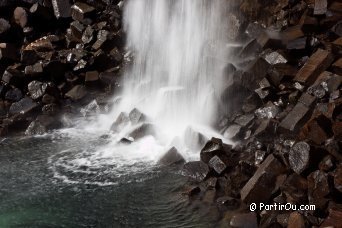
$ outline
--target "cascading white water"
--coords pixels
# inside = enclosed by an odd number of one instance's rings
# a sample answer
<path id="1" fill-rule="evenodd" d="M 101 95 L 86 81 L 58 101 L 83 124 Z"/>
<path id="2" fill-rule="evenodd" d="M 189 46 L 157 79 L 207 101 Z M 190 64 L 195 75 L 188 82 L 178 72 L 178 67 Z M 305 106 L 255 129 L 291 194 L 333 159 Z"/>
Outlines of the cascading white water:
<path id="1" fill-rule="evenodd" d="M 128 0 L 124 12 L 124 25 L 127 35 L 127 47 L 133 52 L 134 62 L 132 68 L 125 73 L 121 106 L 118 110 L 129 111 L 135 108 L 148 115 L 159 128 L 171 138 L 182 134 L 187 126 L 194 125 L 211 126 L 215 120 L 217 108 L 217 101 L 222 89 L 222 72 L 225 64 L 222 60 L 227 59 L 228 51 L 226 44 L 228 31 L 226 26 L 227 4 L 226 0 Z"/>
<path id="2" fill-rule="evenodd" d="M 125 0 L 124 26 L 127 37 L 127 49 L 132 53 L 133 59 L 131 66 L 124 74 L 123 91 L 114 108 L 113 112 L 108 115 L 101 115 L 95 123 L 83 123 L 77 128 L 61 130 L 61 136 L 75 139 L 78 144 L 62 151 L 49 159 L 55 177 L 64 181 L 71 183 L 105 184 L 110 185 L 124 180 L 126 176 L 132 178 L 132 173 L 140 173 L 151 169 L 161 156 L 174 145 L 179 150 L 187 160 L 198 159 L 200 146 L 191 147 L 199 140 L 197 133 L 184 134 L 190 128 L 200 132 L 209 138 L 214 136 L 221 137 L 211 127 L 217 116 L 218 100 L 224 86 L 223 79 L 223 70 L 229 55 L 227 43 L 228 33 L 227 0 Z M 135 127 L 130 124 L 112 134 L 108 134 L 109 125 L 123 112 L 129 113 L 133 108 L 137 108 L 148 117 L 148 121 L 157 129 L 157 134 L 139 139 L 128 145 L 120 143 L 121 137 L 127 137 L 128 133 Z M 99 137 L 107 133 L 107 138 Z M 106 174 L 104 177 L 98 173 Z"/>

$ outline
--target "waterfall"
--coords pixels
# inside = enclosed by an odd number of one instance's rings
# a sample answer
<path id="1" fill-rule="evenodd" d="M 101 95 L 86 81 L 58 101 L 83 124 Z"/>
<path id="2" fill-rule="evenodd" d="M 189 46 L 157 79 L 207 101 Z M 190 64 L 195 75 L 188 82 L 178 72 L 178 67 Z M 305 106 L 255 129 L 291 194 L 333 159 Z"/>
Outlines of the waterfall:
<path id="1" fill-rule="evenodd" d="M 227 4 L 225 0 L 127 0 L 124 12 L 124 26 L 127 36 L 127 47 L 133 54 L 134 60 L 130 69 L 125 72 L 124 78 L 122 100 L 119 110 L 128 112 L 134 108 L 138 108 L 142 112 L 151 118 L 155 125 L 162 129 L 170 138 L 181 135 L 188 126 L 210 126 L 216 121 L 218 100 L 222 89 L 222 73 L 228 54 L 227 41 L 228 29 L 224 22 L 227 14 L 226 10 Z"/>

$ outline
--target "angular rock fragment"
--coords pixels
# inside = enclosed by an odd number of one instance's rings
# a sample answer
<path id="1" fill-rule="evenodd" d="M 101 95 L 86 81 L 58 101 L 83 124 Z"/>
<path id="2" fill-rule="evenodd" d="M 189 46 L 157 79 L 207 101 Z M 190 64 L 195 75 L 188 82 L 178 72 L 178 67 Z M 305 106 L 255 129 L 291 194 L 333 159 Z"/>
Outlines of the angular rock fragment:
<path id="1" fill-rule="evenodd" d="M 87 95 L 87 91 L 85 87 L 81 85 L 77 85 L 75 86 L 69 91 L 65 94 L 66 97 L 72 99 L 70 100 L 76 101 L 81 100 L 83 98 Z"/>
<path id="2" fill-rule="evenodd" d="M 288 222 L 288 223 L 287 227 L 290 228 L 305 228 L 306 226 L 306 224 L 304 218 L 300 213 L 296 212 L 292 212 L 289 217 Z"/>
<path id="3" fill-rule="evenodd" d="M 155 128 L 153 124 L 147 123 L 143 123 L 139 125 L 130 132 L 128 136 L 133 138 L 134 140 L 138 140 L 149 135 L 155 135 Z"/>
<path id="4" fill-rule="evenodd" d="M 69 0 L 52 0 L 52 4 L 55 16 L 57 17 L 55 18 L 66 18 L 71 17 L 71 5 Z"/>
<path id="5" fill-rule="evenodd" d="M 327 0 L 315 0 L 314 9 L 314 15 L 322 15 L 327 13 L 327 8 L 328 4 Z"/>
<path id="6" fill-rule="evenodd" d="M 240 203 L 238 199 L 232 197 L 226 196 L 221 197 L 217 198 L 216 203 L 217 201 L 217 203 L 220 207 L 224 206 L 226 208 L 231 210 L 233 209 L 237 209 L 239 207 Z"/>
<path id="7" fill-rule="evenodd" d="M 271 102 L 269 102 L 265 107 L 257 109 L 255 112 L 255 115 L 259 118 L 264 119 L 268 119 L 275 118 L 276 116 L 280 111 L 279 107 L 278 107 Z"/>
<path id="8" fill-rule="evenodd" d="M 310 85 L 315 82 L 318 76 L 324 71 L 328 68 L 333 61 L 333 58 L 330 52 L 325 50 L 319 49 L 309 58 L 309 59 L 305 64 L 299 71 L 294 79 L 294 80 L 305 84 Z"/>
<path id="9" fill-rule="evenodd" d="M 45 133 L 49 130 L 55 129 L 60 127 L 62 126 L 61 122 L 50 116 L 42 115 L 40 116 L 38 116 L 36 120 L 30 123 L 30 124 L 26 130 L 25 133 L 25 135 L 41 135 Z"/>
<path id="10" fill-rule="evenodd" d="M 224 150 L 222 140 L 217 138 L 212 138 L 211 140 L 207 142 L 203 149 L 201 150 L 200 155 L 201 161 L 208 164 L 208 163 L 212 157 L 213 158 L 215 155 L 219 155 L 224 153 Z"/>
<path id="11" fill-rule="evenodd" d="M 22 99 L 23 97 L 23 95 L 20 89 L 16 88 L 9 90 L 5 95 L 5 99 L 13 102 L 16 102 Z"/>
<path id="12" fill-rule="evenodd" d="M 310 111 L 311 109 L 305 105 L 301 103 L 297 103 L 297 104 L 292 110 L 281 122 L 279 126 L 280 130 L 286 131 L 290 131 L 292 132 L 297 131 L 310 115 Z"/>
<path id="13" fill-rule="evenodd" d="M 319 170 L 317 170 L 309 175 L 307 178 L 308 180 L 308 195 L 309 203 L 315 205 L 317 210 L 317 208 L 323 209 L 326 205 L 328 201 L 327 196 L 329 195 L 330 191 L 330 187 L 328 179 L 328 174 L 325 173 Z"/>
<path id="14" fill-rule="evenodd" d="M 216 173 L 220 175 L 227 167 L 227 165 L 217 156 L 215 156 L 211 158 L 208 163 L 209 167 L 210 167 L 215 170 Z"/>
<path id="15" fill-rule="evenodd" d="M 95 8 L 85 3 L 81 2 L 77 2 L 71 7 L 71 11 L 72 17 L 74 20 L 81 21 L 87 17 L 91 15 L 91 13 L 95 11 Z"/>
<path id="16" fill-rule="evenodd" d="M 4 59 L 15 60 L 17 59 L 17 50 L 15 46 L 11 44 L 7 43 L 0 43 L 0 60 Z"/>
<path id="17" fill-rule="evenodd" d="M 309 166 L 310 154 L 310 145 L 305 142 L 297 142 L 291 149 L 289 155 L 289 161 L 291 168 L 295 173 L 299 174 L 303 172 Z"/>
<path id="18" fill-rule="evenodd" d="M 92 48 L 95 50 L 99 50 L 103 44 L 107 41 L 109 34 L 110 33 L 106 30 L 100 30 L 97 35 L 97 39 L 95 43 L 93 44 Z"/>
<path id="19" fill-rule="evenodd" d="M 82 38 L 81 39 L 84 44 L 88 44 L 89 43 L 93 40 L 94 33 L 94 29 L 90 26 L 88 26 L 84 31 L 82 35 Z"/>
<path id="20" fill-rule="evenodd" d="M 29 97 L 25 97 L 19 101 L 12 104 L 9 110 L 9 113 L 12 114 L 20 114 L 24 115 L 32 111 L 38 107 L 39 105 L 30 98 Z"/>
<path id="21" fill-rule="evenodd" d="M 234 215 L 230 221 L 230 226 L 236 228 L 243 228 L 241 227 L 248 228 L 257 228 L 258 226 L 257 217 L 255 213 L 253 212 L 254 213 L 250 213 L 240 214 Z"/>
<path id="22" fill-rule="evenodd" d="M 8 70 L 7 68 L 3 74 L 2 78 L 2 82 L 3 82 L 6 84 L 14 86 L 18 88 L 22 88 L 26 81 L 23 73 L 20 71 L 16 69 L 14 69 L 8 68 Z"/>
<path id="23" fill-rule="evenodd" d="M 184 159 L 183 157 L 178 151 L 175 147 L 172 147 L 158 162 L 159 164 L 164 165 L 169 165 L 178 164 L 186 161 Z"/>
<path id="24" fill-rule="evenodd" d="M 254 114 L 245 114 L 247 115 L 243 115 L 238 117 L 234 120 L 235 123 L 241 125 L 239 126 L 245 127 L 249 125 L 253 120 L 254 118 Z"/>
<path id="25" fill-rule="evenodd" d="M 336 208 L 331 208 L 333 209 L 329 209 L 329 213 L 328 217 L 324 220 L 320 227 L 336 227 L 334 226 L 338 225 L 342 224 L 342 210 L 340 210 Z"/>
<path id="26" fill-rule="evenodd" d="M 16 24 L 17 24 L 23 28 L 25 27 L 28 21 L 28 17 L 27 13 L 25 9 L 21 7 L 16 7 L 18 8 L 15 8 L 13 16 Z"/>
<path id="27" fill-rule="evenodd" d="M 340 164 L 340 167 L 339 165 L 335 171 L 334 178 L 334 185 L 335 189 L 339 191 L 341 194 L 342 192 L 342 167 Z"/>
<path id="28" fill-rule="evenodd" d="M 241 132 L 242 128 L 242 126 L 236 124 L 232 124 L 234 125 L 231 125 L 225 130 L 223 135 L 225 138 L 232 139 L 237 139 L 239 136 Z"/>
<path id="29" fill-rule="evenodd" d="M 312 119 L 304 125 L 300 132 L 299 137 L 301 139 L 307 139 L 313 142 L 318 145 L 319 145 L 323 144 L 326 140 L 332 136 L 330 128 L 331 124 L 329 119 L 322 115 Z"/>
<path id="30" fill-rule="evenodd" d="M 203 147 L 209 139 L 206 136 L 199 132 L 195 130 L 191 127 L 188 127 L 185 131 L 184 135 L 185 139 L 186 137 L 185 144 L 189 149 L 196 150 L 203 148 Z"/>
<path id="31" fill-rule="evenodd" d="M 208 165 L 201 161 L 192 161 L 194 162 L 189 162 L 184 165 L 183 170 L 184 174 L 189 177 L 198 182 L 202 182 L 208 175 L 209 173 L 209 169 Z"/>
<path id="32" fill-rule="evenodd" d="M 127 126 L 130 121 L 129 116 L 127 115 L 128 114 L 123 112 L 119 114 L 119 115 L 113 124 L 112 123 L 111 129 L 112 131 L 117 132 L 121 131 L 125 126 Z"/>
<path id="33" fill-rule="evenodd" d="M 4 33 L 10 29 L 11 27 L 10 23 L 5 19 L 4 18 L 0 18 L 0 35 Z"/>
<path id="34" fill-rule="evenodd" d="M 307 200 L 307 192 L 308 186 L 307 179 L 295 173 L 293 173 L 285 180 L 284 184 L 280 187 L 282 192 L 283 192 L 287 199 L 287 202 L 290 202 L 295 204 L 299 203 L 304 202 Z"/>
<path id="35" fill-rule="evenodd" d="M 43 66 L 42 62 L 38 62 L 33 65 L 27 66 L 26 66 L 24 71 L 25 73 L 25 75 L 35 76 L 40 74 L 43 73 Z"/>
<path id="36" fill-rule="evenodd" d="M 241 199 L 248 204 L 253 203 L 258 203 L 262 202 L 264 203 L 268 202 L 275 187 L 275 181 L 277 176 L 283 173 L 285 169 L 283 165 L 272 155 L 269 155 L 264 162 L 260 165 L 258 169 L 253 176 L 240 191 Z"/>
<path id="37" fill-rule="evenodd" d="M 307 37 L 302 37 L 304 38 L 299 38 L 292 40 L 288 42 L 286 48 L 289 50 L 304 50 L 306 48 L 307 44 Z"/>
<path id="38" fill-rule="evenodd" d="M 41 98 L 45 93 L 48 86 L 48 84 L 47 83 L 43 83 L 38 81 L 33 81 L 28 84 L 28 90 L 30 94 L 31 98 L 35 100 Z"/>
<path id="39" fill-rule="evenodd" d="M 74 38 L 76 40 L 80 41 L 82 40 L 83 32 L 85 29 L 84 25 L 82 24 L 78 21 L 75 21 L 70 24 L 71 34 Z"/>
<path id="40" fill-rule="evenodd" d="M 332 156 L 330 155 L 326 156 L 325 156 L 321 162 L 319 164 L 319 169 L 322 171 L 327 172 L 332 169 L 334 165 Z"/>
<path id="41" fill-rule="evenodd" d="M 94 82 L 99 80 L 99 73 L 96 71 L 88 71 L 90 72 L 86 72 L 85 78 L 85 82 Z"/>

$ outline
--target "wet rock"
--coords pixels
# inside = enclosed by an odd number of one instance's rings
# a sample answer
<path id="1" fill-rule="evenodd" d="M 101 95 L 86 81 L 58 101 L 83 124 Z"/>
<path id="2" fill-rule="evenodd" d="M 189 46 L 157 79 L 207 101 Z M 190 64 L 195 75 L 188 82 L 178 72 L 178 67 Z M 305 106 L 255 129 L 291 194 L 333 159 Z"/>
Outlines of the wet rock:
<path id="1" fill-rule="evenodd" d="M 125 137 L 121 138 L 123 139 L 120 139 L 119 143 L 121 144 L 128 145 L 129 145 L 134 142 L 134 139 Z"/>
<path id="2" fill-rule="evenodd" d="M 147 120 L 147 117 L 136 108 L 134 108 L 129 114 L 129 118 L 132 124 L 135 125 L 142 122 Z"/>
<path id="3" fill-rule="evenodd" d="M 129 116 L 128 117 L 127 113 L 121 112 L 114 123 L 112 124 L 111 129 L 112 131 L 117 132 L 121 131 L 124 127 L 128 125 L 130 121 Z"/>
<path id="4" fill-rule="evenodd" d="M 203 147 L 209 139 L 206 136 L 199 132 L 195 130 L 191 127 L 189 127 L 185 130 L 184 137 L 186 138 L 185 143 L 188 148 L 194 150 L 198 150 L 202 148 L 204 148 Z"/>
<path id="5" fill-rule="evenodd" d="M 289 217 L 288 222 L 288 223 L 287 227 L 290 228 L 305 228 L 306 226 L 306 224 L 304 218 L 300 213 L 296 212 L 292 212 Z"/>
<path id="6" fill-rule="evenodd" d="M 257 89 L 258 85 L 259 82 L 265 77 L 270 66 L 271 65 L 262 58 L 257 58 L 259 59 L 253 60 L 247 67 L 246 65 L 246 70 L 244 74 L 240 80 L 242 85 L 251 90 L 253 90 Z"/>
<path id="7" fill-rule="evenodd" d="M 311 107 L 314 103 L 316 100 L 316 98 L 307 93 L 305 93 L 299 98 L 298 102 L 299 102 L 308 107 Z"/>
<path id="8" fill-rule="evenodd" d="M 66 97 L 72 99 L 74 101 L 78 101 L 82 99 L 87 95 L 87 91 L 85 87 L 81 85 L 77 85 L 75 86 L 69 91 L 65 94 Z"/>
<path id="9" fill-rule="evenodd" d="M 254 114 L 245 114 L 247 115 L 243 115 L 238 117 L 233 121 L 237 124 L 243 127 L 245 127 L 249 125 L 253 121 L 255 117 L 254 118 Z"/>
<path id="10" fill-rule="evenodd" d="M 170 165 L 177 164 L 185 162 L 184 158 L 183 157 L 178 151 L 175 147 L 172 147 L 158 162 L 159 164 L 164 165 Z"/>
<path id="11" fill-rule="evenodd" d="M 88 44 L 93 40 L 94 34 L 94 29 L 90 26 L 88 26 L 84 31 L 82 35 L 82 38 L 81 39 L 84 44 Z"/>
<path id="12" fill-rule="evenodd" d="M 23 95 L 20 89 L 16 88 L 9 90 L 5 95 L 5 99 L 13 102 L 16 102 L 23 98 Z"/>
<path id="13" fill-rule="evenodd" d="M 100 30 L 97 35 L 97 39 L 95 43 L 93 44 L 92 48 L 95 50 L 99 50 L 101 47 L 107 40 L 109 36 L 109 32 L 106 30 Z"/>
<path id="14" fill-rule="evenodd" d="M 337 140 L 342 141 L 342 122 L 334 122 L 332 125 L 332 130 L 334 134 L 334 136 Z"/>
<path id="15" fill-rule="evenodd" d="M 55 16 L 57 17 L 55 18 L 67 18 L 71 17 L 71 5 L 69 0 L 52 0 L 52 4 Z"/>
<path id="16" fill-rule="evenodd" d="M 322 15 L 327 13 L 327 8 L 328 4 L 327 0 L 315 0 L 314 9 L 314 15 Z"/>
<path id="17" fill-rule="evenodd" d="M 305 84 L 310 85 L 315 82 L 318 76 L 330 66 L 333 61 L 333 58 L 330 52 L 325 50 L 319 49 L 309 58 L 309 59 L 305 64 L 298 72 L 294 80 Z"/>
<path id="18" fill-rule="evenodd" d="M 261 139 L 266 139 L 270 137 L 268 136 L 275 134 L 276 127 L 275 129 L 276 123 L 271 119 L 262 119 L 264 120 L 260 120 L 260 121 L 257 125 L 256 129 L 253 134 L 256 138 Z"/>
<path id="19" fill-rule="evenodd" d="M 289 41 L 287 44 L 286 49 L 291 50 L 304 50 L 306 48 L 307 44 L 307 37 L 301 37 L 303 38 L 299 38 Z"/>
<path id="20" fill-rule="evenodd" d="M 40 116 L 38 116 L 36 120 L 32 122 L 31 123 L 28 127 L 25 132 L 25 135 L 32 135 L 43 134 L 50 130 L 58 128 L 62 126 L 61 122 L 50 116 L 42 115 Z"/>
<path id="21" fill-rule="evenodd" d="M 84 25 L 82 24 L 78 21 L 75 21 L 70 24 L 71 34 L 75 40 L 81 41 L 82 40 L 83 32 L 85 29 Z"/>
<path id="22" fill-rule="evenodd" d="M 10 23 L 5 19 L 4 18 L 0 18 L 0 35 L 8 31 L 11 27 Z"/>
<path id="23" fill-rule="evenodd" d="M 339 59 L 335 62 L 334 63 L 332 66 L 333 72 L 337 74 L 342 75 L 342 58 Z"/>
<path id="24" fill-rule="evenodd" d="M 30 66 L 26 66 L 24 71 L 25 73 L 25 75 L 36 76 L 42 73 L 43 73 L 43 66 L 42 62 L 37 62 L 39 63 L 35 63 L 35 64 Z"/>
<path id="25" fill-rule="evenodd" d="M 238 139 L 240 137 L 242 130 L 242 126 L 236 124 L 232 124 L 234 125 L 231 125 L 225 130 L 223 135 L 225 138 L 232 139 Z"/>
<path id="26" fill-rule="evenodd" d="M 24 115 L 36 109 L 39 105 L 32 100 L 31 98 L 27 97 L 25 97 L 19 101 L 14 103 L 10 106 L 9 113 L 13 115 L 14 114 L 20 114 Z"/>
<path id="27" fill-rule="evenodd" d="M 129 137 L 131 137 L 135 140 L 138 140 L 149 135 L 155 135 L 155 128 L 153 124 L 147 123 L 143 123 L 139 125 L 130 133 L 129 132 Z"/>
<path id="28" fill-rule="evenodd" d="M 79 21 L 83 21 L 85 18 L 90 16 L 95 10 L 95 8 L 85 3 L 81 2 L 77 2 L 71 7 L 71 11 L 72 17 L 73 19 Z"/>
<path id="29" fill-rule="evenodd" d="M 283 63 L 287 63 L 287 59 L 281 54 L 280 53 L 275 51 L 265 55 L 265 57 L 264 57 L 267 62 L 272 65 Z"/>
<path id="30" fill-rule="evenodd" d="M 189 162 L 184 165 L 183 170 L 184 174 L 189 177 L 198 182 L 202 182 L 208 175 L 209 173 L 209 169 L 208 165 L 201 161 L 191 161 L 193 162 Z"/>
<path id="31" fill-rule="evenodd" d="M 321 115 L 317 117 L 312 119 L 304 125 L 299 134 L 299 138 L 302 139 L 308 139 L 318 145 L 324 144 L 325 141 L 332 136 L 330 128 L 331 124 L 329 119 Z"/>
<path id="32" fill-rule="evenodd" d="M 330 155 L 326 156 L 325 156 L 321 162 L 319 164 L 319 169 L 322 171 L 327 172 L 332 169 L 334 165 L 332 156 Z"/>
<path id="33" fill-rule="evenodd" d="M 342 210 L 340 210 L 336 208 L 331 208 L 333 209 L 329 209 L 329 215 L 323 222 L 320 227 L 335 227 L 341 224 L 342 224 Z"/>
<path id="34" fill-rule="evenodd" d="M 11 44 L 7 43 L 0 43 L 0 60 L 5 59 L 13 60 L 17 60 L 17 50 L 15 46 Z"/>
<path id="35" fill-rule="evenodd" d="M 80 60 L 79 60 L 77 64 L 73 69 L 74 71 L 78 71 L 83 69 L 86 68 L 87 64 L 88 63 L 84 60 L 82 59 Z"/>
<path id="36" fill-rule="evenodd" d="M 25 27 L 28 21 L 28 15 L 25 9 L 21 7 L 16 7 L 18 8 L 15 8 L 13 16 L 14 18 L 15 23 L 22 27 L 23 28 Z"/>
<path id="37" fill-rule="evenodd" d="M 95 115 L 100 113 L 100 107 L 97 102 L 98 101 L 94 100 L 92 101 L 80 110 L 80 112 L 81 112 L 83 116 L 88 116 Z"/>
<path id="38" fill-rule="evenodd" d="M 265 106 L 267 107 L 260 108 L 255 111 L 255 115 L 259 118 L 264 119 L 268 119 L 275 118 L 276 116 L 280 111 L 280 109 L 275 105 L 271 102 L 270 102 Z"/>
<path id="39" fill-rule="evenodd" d="M 3 82 L 6 84 L 11 85 L 18 88 L 23 88 L 23 85 L 24 87 L 26 81 L 23 73 L 20 71 L 16 69 L 14 69 L 8 68 L 3 74 L 2 78 L 2 82 Z"/>
<path id="40" fill-rule="evenodd" d="M 282 192 L 286 196 L 287 200 L 287 202 L 290 202 L 295 204 L 299 203 L 303 203 L 307 201 L 307 192 L 308 186 L 307 179 L 306 179 L 299 175 L 295 173 L 293 173 L 285 180 L 284 184 L 280 187 Z"/>
<path id="41" fill-rule="evenodd" d="M 209 167 L 215 170 L 216 173 L 220 175 L 221 174 L 222 174 L 227 167 L 227 165 L 217 156 L 215 156 L 211 158 L 208 163 Z"/>
<path id="42" fill-rule="evenodd" d="M 55 116 L 60 110 L 57 104 L 51 103 L 52 104 L 47 104 L 43 106 L 42 111 L 43 114 L 46 115 Z"/>
<path id="43" fill-rule="evenodd" d="M 216 189 L 218 181 L 216 177 L 211 177 L 206 180 L 206 185 L 207 189 Z"/>
<path id="44" fill-rule="evenodd" d="M 48 84 L 47 83 L 43 83 L 38 81 L 33 81 L 28 84 L 28 90 L 30 94 L 31 98 L 35 100 L 41 98 L 45 93 L 48 86 Z"/>
<path id="45" fill-rule="evenodd" d="M 305 142 L 297 142 L 291 149 L 289 155 L 289 162 L 292 170 L 298 174 L 302 173 L 309 165 L 310 155 L 310 145 Z"/>
<path id="46" fill-rule="evenodd" d="M 99 80 L 99 73 L 96 71 L 88 71 L 90 72 L 86 72 L 85 78 L 85 82 L 94 82 Z"/>
<path id="47" fill-rule="evenodd" d="M 335 171 L 334 178 L 334 185 L 335 189 L 337 189 L 341 194 L 342 192 L 342 167 L 340 164 Z"/>
<path id="48" fill-rule="evenodd" d="M 246 213 L 244 214 L 240 214 L 234 215 L 230 221 L 230 225 L 231 227 L 242 228 L 257 228 L 258 226 L 257 218 L 255 213 Z"/>
<path id="49" fill-rule="evenodd" d="M 216 155 L 222 155 L 224 152 L 223 144 L 221 139 L 216 138 L 212 138 L 211 140 L 207 142 L 203 149 L 201 150 L 200 155 L 201 161 L 208 164 L 209 161 Z"/>
<path id="50" fill-rule="evenodd" d="M 321 209 L 325 208 L 326 204 L 327 204 L 328 200 L 326 197 L 328 196 L 330 192 L 330 188 L 327 174 L 319 170 L 317 170 L 309 175 L 307 178 L 308 182 L 308 195 L 309 203 L 317 206 L 315 207 Z"/>
<path id="51" fill-rule="evenodd" d="M 196 186 L 192 187 L 190 187 L 190 188 L 186 190 L 185 194 L 189 196 L 190 197 L 194 196 L 200 193 L 201 191 L 200 187 Z"/>
<path id="52" fill-rule="evenodd" d="M 217 201 L 218 206 L 222 208 L 222 207 L 226 207 L 225 208 L 230 210 L 237 209 L 239 207 L 240 203 L 238 199 L 228 196 L 225 196 L 217 198 L 216 203 Z"/>
<path id="53" fill-rule="evenodd" d="M 306 122 L 310 115 L 310 111 L 311 109 L 305 105 L 301 103 L 297 103 L 297 104 L 291 111 L 281 122 L 279 126 L 279 128 L 280 130 L 285 132 L 287 131 L 294 132 L 296 131 Z"/>
<path id="54" fill-rule="evenodd" d="M 23 49 L 25 50 L 21 50 L 21 55 L 20 59 L 22 63 L 29 65 L 35 64 L 40 58 L 36 52 L 36 51 L 28 49 Z"/>
<path id="55" fill-rule="evenodd" d="M 272 155 L 269 155 L 266 159 L 260 166 L 253 176 L 240 191 L 241 199 L 248 204 L 253 203 L 267 202 L 270 198 L 272 193 L 274 190 L 277 176 L 283 173 L 285 169 L 281 163 Z"/>

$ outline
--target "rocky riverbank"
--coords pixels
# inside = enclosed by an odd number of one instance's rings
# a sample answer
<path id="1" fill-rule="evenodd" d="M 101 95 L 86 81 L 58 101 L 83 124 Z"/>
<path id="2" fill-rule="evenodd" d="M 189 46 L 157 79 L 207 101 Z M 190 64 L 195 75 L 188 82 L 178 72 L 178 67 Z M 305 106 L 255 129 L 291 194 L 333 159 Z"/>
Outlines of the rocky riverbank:
<path id="1" fill-rule="evenodd" d="M 88 104 L 90 105 L 87 110 L 105 112 L 110 109 L 108 100 L 119 87 L 121 73 L 124 60 L 123 50 L 124 44 L 124 36 L 121 26 L 122 2 L 116 1 L 76 1 L 72 3 L 66 0 L 38 1 L 33 0 L 13 1 L 5 0 L 0 2 L 0 73 L 1 77 L 0 92 L 0 136 L 5 136 L 24 133 L 28 135 L 39 134 L 58 128 L 65 127 L 68 123 L 64 120 L 69 116 L 80 115 L 80 108 Z"/>
<path id="2" fill-rule="evenodd" d="M 227 73 L 230 83 L 222 97 L 226 113 L 218 125 L 223 135 L 240 143 L 234 148 L 225 144 L 219 139 L 214 138 L 205 144 L 201 152 L 201 160 L 184 164 L 184 173 L 192 178 L 193 184 L 187 192 L 191 197 L 216 204 L 223 217 L 222 224 L 235 227 L 339 227 L 342 223 L 342 181 L 341 126 L 342 40 L 342 4 L 338 1 L 317 0 L 313 1 L 264 1 L 251 0 L 232 2 L 231 24 L 236 32 L 234 38 L 243 44 L 234 50 L 238 65 L 227 65 Z M 270 210 L 259 208 L 259 203 L 271 205 L 284 205 L 288 203 L 298 206 L 308 204 L 315 205 L 315 210 L 289 211 L 276 209 Z M 256 202 L 257 207 L 255 212 L 251 212 L 248 206 Z M 237 210 L 238 214 L 231 216 L 231 209 Z"/>

